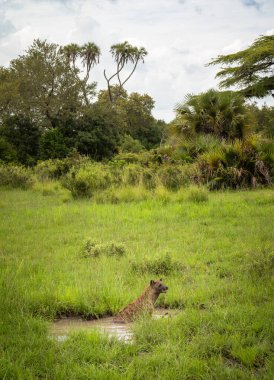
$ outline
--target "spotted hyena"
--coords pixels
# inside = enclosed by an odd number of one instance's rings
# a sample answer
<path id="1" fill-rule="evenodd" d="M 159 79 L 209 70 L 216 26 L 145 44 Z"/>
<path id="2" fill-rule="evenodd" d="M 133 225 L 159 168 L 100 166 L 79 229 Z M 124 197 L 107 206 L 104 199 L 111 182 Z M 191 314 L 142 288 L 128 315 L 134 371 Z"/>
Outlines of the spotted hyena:
<path id="1" fill-rule="evenodd" d="M 152 313 L 153 309 L 154 309 L 154 305 L 157 299 L 161 293 L 165 293 L 169 288 L 163 284 L 162 279 L 157 280 L 159 281 L 150 280 L 150 284 L 138 298 L 123 309 L 114 317 L 114 322 L 121 323 L 132 322 L 140 313 L 145 312 L 143 311 Z"/>

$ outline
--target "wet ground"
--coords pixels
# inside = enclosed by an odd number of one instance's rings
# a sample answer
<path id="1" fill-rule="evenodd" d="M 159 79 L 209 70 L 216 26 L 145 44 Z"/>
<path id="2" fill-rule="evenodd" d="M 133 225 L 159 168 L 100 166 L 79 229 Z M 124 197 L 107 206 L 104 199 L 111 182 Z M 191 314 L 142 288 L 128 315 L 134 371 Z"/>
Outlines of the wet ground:
<path id="1" fill-rule="evenodd" d="M 77 331 L 90 331 L 95 329 L 100 332 L 106 334 L 111 337 L 115 337 L 119 340 L 127 342 L 131 342 L 133 338 L 133 334 L 131 329 L 132 323 L 113 323 L 113 317 L 108 317 L 92 320 L 86 320 L 79 318 L 71 317 L 67 317 L 56 320 L 52 325 L 50 329 L 50 335 L 55 338 L 59 341 L 64 341 L 67 337 L 70 332 Z M 155 309 L 153 314 L 153 318 L 168 318 L 173 316 L 179 313 L 179 310 L 161 309 Z"/>

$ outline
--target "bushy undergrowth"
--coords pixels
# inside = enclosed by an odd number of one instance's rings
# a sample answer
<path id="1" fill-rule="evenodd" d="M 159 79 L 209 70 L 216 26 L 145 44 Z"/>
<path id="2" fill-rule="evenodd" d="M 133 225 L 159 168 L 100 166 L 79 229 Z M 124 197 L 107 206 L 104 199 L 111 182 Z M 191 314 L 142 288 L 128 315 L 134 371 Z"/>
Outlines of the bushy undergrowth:
<path id="1" fill-rule="evenodd" d="M 74 168 L 63 178 L 62 183 L 64 187 L 71 191 L 73 198 L 88 198 L 92 197 L 95 192 L 99 190 L 104 190 L 111 186 L 113 179 L 110 171 L 108 167 L 101 164 L 92 163 L 88 163 L 81 167 L 77 170 Z"/>
<path id="2" fill-rule="evenodd" d="M 111 256 L 115 256 L 120 257 L 126 254 L 126 248 L 124 244 L 122 243 L 113 242 L 99 243 L 94 242 L 91 238 L 89 238 L 84 241 L 80 251 L 82 256 L 85 257 L 97 257 L 102 255 Z"/>
<path id="3" fill-rule="evenodd" d="M 77 169 L 91 161 L 85 156 L 81 156 L 77 151 L 73 151 L 69 156 L 63 159 L 50 159 L 38 162 L 34 169 L 35 174 L 40 181 L 55 180 L 59 179 L 68 173 L 72 168 Z"/>
<path id="4" fill-rule="evenodd" d="M 259 140 L 255 136 L 251 136 L 250 138 L 244 141 L 239 140 L 228 144 L 224 144 L 210 152 L 205 153 L 199 156 L 197 161 L 199 181 L 208 185 L 210 189 L 238 188 L 257 187 L 255 186 L 270 185 L 272 181 L 274 158 L 274 145 L 267 142 L 264 150 L 264 142 Z"/>
<path id="5" fill-rule="evenodd" d="M 102 163 L 94 162 L 74 152 L 65 159 L 55 159 L 39 162 L 34 169 L 34 174 L 39 181 L 45 182 L 55 180 L 60 180 L 63 186 L 71 192 L 73 198 L 93 198 L 100 203 L 107 202 L 116 203 L 134 200 L 146 199 L 149 193 L 157 198 L 157 194 L 168 202 L 168 197 L 164 193 L 163 189 L 173 192 L 192 185 L 202 184 L 212 190 L 231 188 L 232 189 L 265 186 L 271 185 L 274 175 L 274 144 L 269 140 L 264 140 L 258 136 L 251 136 L 247 139 L 228 142 L 208 136 L 200 135 L 195 138 L 182 140 L 177 147 L 165 146 L 148 152 L 120 154 L 111 161 Z M 34 175 L 30 169 L 10 164 L 11 165 L 1 165 L 0 178 L 1 184 L 16 187 L 30 187 L 33 182 Z M 204 191 L 200 190 L 189 197 L 198 201 L 200 193 L 200 201 L 207 199 Z M 191 159 L 185 159 L 187 154 Z"/>
<path id="6" fill-rule="evenodd" d="M 31 187 L 34 183 L 34 178 L 33 171 L 30 169 L 26 168 L 22 166 L 11 164 L 7 164 L 9 165 L 0 165 L 0 186 L 8 186 L 14 188 L 18 188 L 27 189 Z"/>

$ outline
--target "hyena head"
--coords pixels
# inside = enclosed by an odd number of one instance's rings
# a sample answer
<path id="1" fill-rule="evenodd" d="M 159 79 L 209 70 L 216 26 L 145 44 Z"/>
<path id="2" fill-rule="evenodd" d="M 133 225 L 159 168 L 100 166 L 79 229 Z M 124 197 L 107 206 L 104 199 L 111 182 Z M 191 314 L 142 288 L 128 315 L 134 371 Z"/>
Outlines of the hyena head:
<path id="1" fill-rule="evenodd" d="M 156 281 L 152 280 L 150 282 L 150 286 L 155 292 L 156 293 L 158 294 L 163 293 L 167 293 L 165 292 L 169 289 L 168 288 L 162 281 L 162 279 L 160 279 Z"/>

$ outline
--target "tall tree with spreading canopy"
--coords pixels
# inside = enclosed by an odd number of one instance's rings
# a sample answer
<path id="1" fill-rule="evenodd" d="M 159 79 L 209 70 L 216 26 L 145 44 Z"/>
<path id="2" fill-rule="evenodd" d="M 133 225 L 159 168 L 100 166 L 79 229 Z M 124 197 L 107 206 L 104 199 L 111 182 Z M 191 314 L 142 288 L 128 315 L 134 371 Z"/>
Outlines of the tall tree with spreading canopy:
<path id="1" fill-rule="evenodd" d="M 271 94 L 274 89 L 274 35 L 269 36 L 261 36 L 248 48 L 239 52 L 227 55 L 220 55 L 209 63 L 209 65 L 224 65 L 221 70 L 217 73 L 216 77 L 221 79 L 220 86 L 222 88 L 228 88 L 235 85 L 245 97 L 256 97 L 261 98 L 270 94 Z"/>
<path id="2" fill-rule="evenodd" d="M 122 91 L 123 87 L 133 74 L 139 62 L 140 61 L 144 62 L 144 58 L 148 53 L 144 47 L 139 48 L 131 45 L 126 41 L 123 43 L 112 45 L 110 51 L 116 63 L 116 70 L 114 74 L 107 78 L 106 70 L 104 70 L 104 76 L 107 82 L 108 88 L 109 99 L 112 103 L 117 99 Z M 127 63 L 132 63 L 133 67 L 129 75 L 124 79 L 121 78 L 121 73 Z M 119 90 L 118 94 L 114 95 L 112 91 L 111 80 L 115 78 L 116 76 L 119 84 Z"/>
<path id="3" fill-rule="evenodd" d="M 6 89 L 8 95 L 0 99 L 0 103 L 1 118 L 7 115 L 23 115 L 42 128 L 54 128 L 56 124 L 56 120 L 81 108 L 83 95 L 82 83 L 76 75 L 64 55 L 63 50 L 59 45 L 36 39 L 23 55 L 11 61 L 10 66 L 6 69 L 1 69 L 0 72 L 1 77 L 0 92 Z"/>

